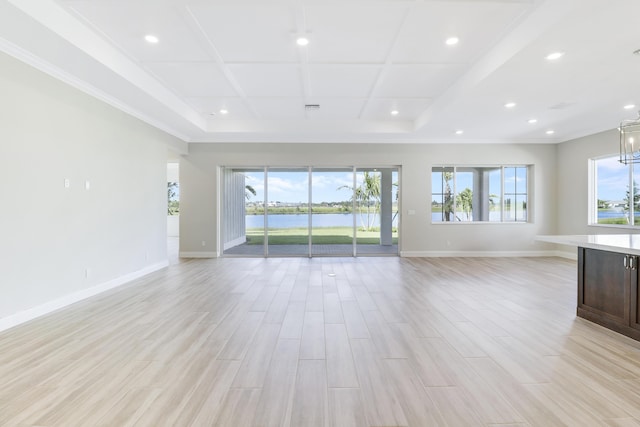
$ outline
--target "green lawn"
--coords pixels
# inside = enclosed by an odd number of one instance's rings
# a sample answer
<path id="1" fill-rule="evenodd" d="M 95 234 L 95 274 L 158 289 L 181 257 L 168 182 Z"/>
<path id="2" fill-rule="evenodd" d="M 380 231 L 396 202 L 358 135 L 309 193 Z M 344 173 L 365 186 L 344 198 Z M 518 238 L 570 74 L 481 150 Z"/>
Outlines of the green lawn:
<path id="1" fill-rule="evenodd" d="M 598 220 L 598 224 L 611 224 L 624 225 L 628 225 L 627 219 L 625 218 L 603 218 Z M 640 224 L 640 216 L 636 216 L 635 219 L 635 225 Z"/>
<path id="2" fill-rule="evenodd" d="M 323 227 L 313 229 L 312 243 L 317 244 L 352 244 L 352 227 Z M 308 230 L 305 228 L 285 228 L 281 229 L 269 229 L 269 244 L 274 245 L 297 244 L 308 244 Z M 367 232 L 358 230 L 357 235 L 357 244 L 379 244 L 379 231 L 373 231 Z M 247 244 L 260 245 L 264 244 L 264 235 L 262 229 L 247 229 Z M 397 245 L 397 233 L 393 234 L 393 243 Z"/>

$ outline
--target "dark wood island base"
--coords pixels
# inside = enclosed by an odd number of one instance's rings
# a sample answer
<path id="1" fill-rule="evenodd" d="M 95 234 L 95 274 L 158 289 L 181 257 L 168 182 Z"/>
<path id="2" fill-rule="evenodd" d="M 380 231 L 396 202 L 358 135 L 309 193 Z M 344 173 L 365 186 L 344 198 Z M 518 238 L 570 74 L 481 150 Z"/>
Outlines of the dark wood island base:
<path id="1" fill-rule="evenodd" d="M 640 340 L 640 293 L 638 292 L 640 264 L 640 256 L 582 247 L 578 247 L 578 295 L 577 316 L 581 317 L 636 340 Z"/>

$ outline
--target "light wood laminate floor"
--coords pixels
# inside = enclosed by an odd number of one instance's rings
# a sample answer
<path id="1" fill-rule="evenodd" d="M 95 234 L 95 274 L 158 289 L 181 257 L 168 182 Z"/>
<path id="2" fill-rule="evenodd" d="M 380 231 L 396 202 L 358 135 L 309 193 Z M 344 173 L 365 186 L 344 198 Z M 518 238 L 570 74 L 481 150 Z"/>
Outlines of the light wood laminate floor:
<path id="1" fill-rule="evenodd" d="M 576 263 L 556 258 L 409 259 L 405 258 L 307 258 L 255 259 L 224 258 L 181 262 L 112 291 L 0 334 L 0 425 L 15 426 L 449 426 L 640 426 L 640 343 L 576 317 Z"/>

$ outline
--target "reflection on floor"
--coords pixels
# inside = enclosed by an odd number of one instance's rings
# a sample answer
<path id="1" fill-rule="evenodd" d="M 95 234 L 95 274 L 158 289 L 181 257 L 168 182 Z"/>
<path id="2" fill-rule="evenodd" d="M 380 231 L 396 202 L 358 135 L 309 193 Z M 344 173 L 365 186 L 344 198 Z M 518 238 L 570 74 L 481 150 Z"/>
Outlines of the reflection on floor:
<path id="1" fill-rule="evenodd" d="M 312 256 L 353 256 L 353 246 L 341 244 L 317 244 L 312 246 Z M 356 252 L 358 256 L 381 255 L 398 255 L 398 248 L 397 244 L 391 245 L 379 245 L 365 244 L 356 246 Z M 268 247 L 270 256 L 308 256 L 309 252 L 308 245 L 297 245 L 272 245 Z M 264 256 L 264 247 L 261 245 L 242 244 L 229 249 L 224 252 L 224 255 Z"/>

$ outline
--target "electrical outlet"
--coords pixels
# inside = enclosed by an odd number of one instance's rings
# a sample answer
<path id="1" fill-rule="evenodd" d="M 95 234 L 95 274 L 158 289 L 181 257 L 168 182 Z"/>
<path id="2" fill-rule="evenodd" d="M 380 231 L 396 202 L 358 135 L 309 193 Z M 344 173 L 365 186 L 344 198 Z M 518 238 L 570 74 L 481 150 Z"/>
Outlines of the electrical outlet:
<path id="1" fill-rule="evenodd" d="M 85 270 L 85 278 L 89 278 L 89 277 L 91 273 L 90 267 L 89 269 L 88 266 Z"/>
<path id="2" fill-rule="evenodd" d="M 64 180 L 64 187 L 66 188 L 70 188 L 70 179 L 66 178 Z"/>
<path id="3" fill-rule="evenodd" d="M 204 247 L 206 246 L 206 242 L 204 240 L 201 242 L 201 246 Z"/>

